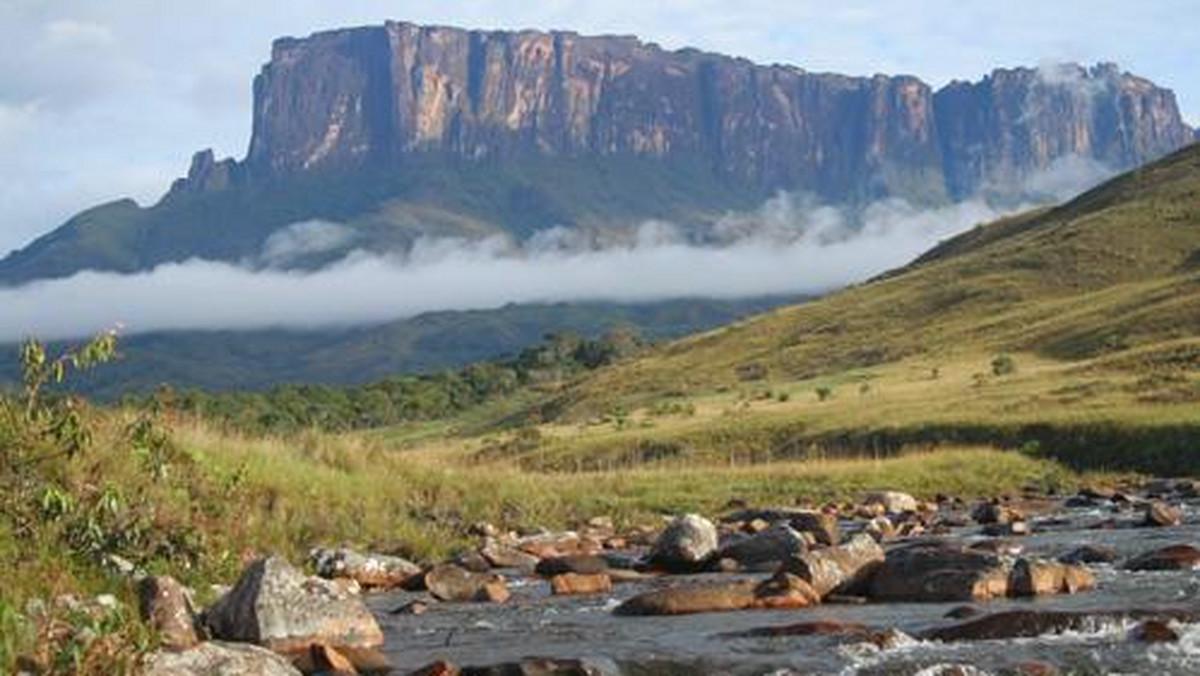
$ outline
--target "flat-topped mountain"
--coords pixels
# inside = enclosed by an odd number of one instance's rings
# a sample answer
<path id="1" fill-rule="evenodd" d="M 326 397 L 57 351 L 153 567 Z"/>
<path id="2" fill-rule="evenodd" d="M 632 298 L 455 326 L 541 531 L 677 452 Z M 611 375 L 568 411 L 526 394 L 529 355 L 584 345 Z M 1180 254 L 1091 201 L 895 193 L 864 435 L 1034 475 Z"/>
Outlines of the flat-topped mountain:
<path id="1" fill-rule="evenodd" d="M 1030 179 L 1068 159 L 1081 158 L 1115 171 L 1131 168 L 1192 142 L 1194 132 L 1182 121 L 1172 92 L 1110 65 L 998 70 L 978 83 L 955 82 L 937 91 L 913 76 L 848 77 L 750 61 L 691 49 L 669 51 L 634 38 L 531 31 L 475 31 L 389 22 L 385 25 L 323 32 L 303 39 L 280 39 L 254 85 L 253 137 L 244 160 L 218 159 L 207 151 L 196 154 L 186 178 L 179 179 L 160 203 L 145 209 L 125 199 L 90 210 L 0 262 L 0 284 L 16 284 L 90 268 L 128 272 L 195 257 L 240 262 L 257 260 L 269 235 L 295 222 L 321 218 L 344 224 L 355 234 L 341 245 L 296 264 L 315 267 L 351 251 L 402 249 L 422 235 L 468 237 L 505 233 L 520 239 L 555 225 L 583 229 L 603 239 L 648 219 L 668 219 L 686 226 L 710 223 L 727 212 L 748 209 L 779 190 L 809 193 L 829 203 L 855 205 L 890 196 L 933 205 L 981 193 L 1002 198 L 1024 195 Z"/>

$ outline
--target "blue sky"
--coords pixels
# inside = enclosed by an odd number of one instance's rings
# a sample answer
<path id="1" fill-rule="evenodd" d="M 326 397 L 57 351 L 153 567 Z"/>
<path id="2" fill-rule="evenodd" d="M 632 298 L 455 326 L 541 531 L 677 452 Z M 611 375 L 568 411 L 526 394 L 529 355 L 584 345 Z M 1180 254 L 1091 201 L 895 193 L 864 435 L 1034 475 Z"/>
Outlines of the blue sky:
<path id="1" fill-rule="evenodd" d="M 976 79 L 995 67 L 1063 61 L 1111 61 L 1175 90 L 1185 115 L 1194 126 L 1200 121 L 1200 81 L 1196 50 L 1200 37 L 1195 3 L 1187 0 L 1083 0 L 980 2 L 957 0 L 842 0 L 838 1 L 708 0 L 633 1 L 527 0 L 500 3 L 481 0 L 207 0 L 203 3 L 156 0 L 0 0 L 0 252 L 20 246 L 85 207 L 124 195 L 152 203 L 185 168 L 192 151 L 212 146 L 219 155 L 242 156 L 250 133 L 250 83 L 276 37 L 396 19 L 479 28 L 563 28 L 581 32 L 634 34 L 667 47 L 693 46 L 750 58 L 848 74 L 912 73 L 938 87 L 953 78 Z"/>

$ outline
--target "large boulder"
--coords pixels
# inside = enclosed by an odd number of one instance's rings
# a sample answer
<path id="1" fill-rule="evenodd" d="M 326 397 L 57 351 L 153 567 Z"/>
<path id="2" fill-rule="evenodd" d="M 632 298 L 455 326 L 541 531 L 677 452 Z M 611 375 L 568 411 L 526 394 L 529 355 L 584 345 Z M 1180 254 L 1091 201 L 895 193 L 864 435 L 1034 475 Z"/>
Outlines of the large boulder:
<path id="1" fill-rule="evenodd" d="M 1124 566 L 1127 570 L 1138 571 L 1189 570 L 1200 569 L 1200 550 L 1193 546 L 1185 544 L 1176 544 L 1141 554 L 1127 561 Z"/>
<path id="2" fill-rule="evenodd" d="M 360 597 L 345 590 L 342 585 L 316 577 L 307 577 L 281 557 L 269 557 L 254 562 L 248 567 L 234 587 L 204 614 L 205 623 L 213 637 L 222 640 L 255 643 L 279 652 L 296 651 L 315 644 L 369 648 L 382 645 L 384 641 L 382 631 Z"/>
<path id="3" fill-rule="evenodd" d="M 586 595 L 606 593 L 612 591 L 613 579 L 607 574 L 585 574 L 568 572 L 553 576 L 551 580 L 551 590 L 554 595 Z"/>
<path id="4" fill-rule="evenodd" d="M 1014 564 L 1009 577 L 1009 595 L 1017 597 L 1035 596 L 1065 593 L 1071 594 L 1095 587 L 1096 581 L 1094 575 L 1083 566 L 1039 559 L 1020 559 Z"/>
<path id="5" fill-rule="evenodd" d="M 143 662 L 142 676 L 302 676 L 300 672 L 287 660 L 273 652 L 254 645 L 239 643 L 206 642 L 184 651 L 161 650 L 147 656 Z"/>
<path id="6" fill-rule="evenodd" d="M 363 554 L 347 549 L 327 549 L 321 548 L 313 551 L 310 556 L 310 560 L 319 576 L 329 579 L 345 578 L 353 580 L 366 589 L 389 589 L 403 586 L 409 579 L 421 574 L 422 570 L 417 564 L 400 557 L 377 554 Z"/>
<path id="7" fill-rule="evenodd" d="M 644 593 L 629 599 L 614 610 L 614 614 L 639 616 L 652 615 L 673 615 L 758 609 L 777 609 L 800 608 L 820 604 L 820 596 L 808 583 L 793 575 L 781 573 L 763 582 L 743 581 L 715 584 L 676 586 Z"/>
<path id="8" fill-rule="evenodd" d="M 909 512 L 915 512 L 919 510 L 920 504 L 912 495 L 906 493 L 894 491 L 876 491 L 866 495 L 862 504 L 869 506 L 879 506 L 886 514 L 901 514 Z"/>
<path id="9" fill-rule="evenodd" d="M 138 584 L 139 609 L 143 620 L 154 629 L 160 640 L 162 647 L 173 650 L 185 650 L 197 645 L 200 641 L 196 625 L 196 615 L 187 591 L 176 579 L 166 576 L 150 576 L 142 579 Z"/>
<path id="10" fill-rule="evenodd" d="M 777 567 L 781 563 L 806 552 L 808 548 L 804 536 L 788 525 L 780 523 L 749 536 L 743 536 L 732 540 L 723 545 L 717 554 L 716 558 L 736 561 L 742 568 L 751 569 L 767 566 Z"/>
<path id="11" fill-rule="evenodd" d="M 1014 560 L 988 551 L 941 542 L 924 542 L 890 551 L 870 583 L 869 595 L 872 599 L 883 601 L 947 602 L 987 600 L 1009 596 L 1018 597 L 1077 592 L 1095 587 L 1095 576 L 1083 566 L 1054 561 L 1028 558 Z"/>
<path id="12" fill-rule="evenodd" d="M 808 552 L 786 561 L 785 569 L 809 583 L 822 598 L 832 593 L 852 593 L 861 589 L 865 586 L 885 559 L 884 551 L 872 536 L 861 532 L 852 537 L 846 544 Z"/>
<path id="13" fill-rule="evenodd" d="M 718 550 L 718 533 L 715 525 L 707 519 L 697 514 L 687 514 L 672 521 L 656 540 L 650 555 L 650 564 L 671 572 L 691 572 L 703 568 Z"/>
<path id="14" fill-rule="evenodd" d="M 430 569 L 425 575 L 425 585 L 431 594 L 442 601 L 463 602 L 491 602 L 502 603 L 510 597 L 504 577 L 497 574 L 486 574 L 474 573 L 453 564 L 441 564 Z"/>
<path id="15" fill-rule="evenodd" d="M 870 582 L 867 595 L 874 600 L 886 601 L 946 602 L 984 600 L 1007 595 L 1010 566 L 998 555 L 941 542 L 920 542 L 890 551 Z"/>
<path id="16" fill-rule="evenodd" d="M 1155 500 L 1151 502 L 1146 506 L 1143 519 L 1141 525 L 1149 527 L 1164 527 L 1177 526 L 1182 523 L 1182 513 L 1180 509 L 1164 502 Z"/>
<path id="17" fill-rule="evenodd" d="M 1021 511 L 994 501 L 986 501 L 975 504 L 971 511 L 971 518 L 977 523 L 983 525 L 1006 525 L 1025 521 L 1025 516 Z"/>

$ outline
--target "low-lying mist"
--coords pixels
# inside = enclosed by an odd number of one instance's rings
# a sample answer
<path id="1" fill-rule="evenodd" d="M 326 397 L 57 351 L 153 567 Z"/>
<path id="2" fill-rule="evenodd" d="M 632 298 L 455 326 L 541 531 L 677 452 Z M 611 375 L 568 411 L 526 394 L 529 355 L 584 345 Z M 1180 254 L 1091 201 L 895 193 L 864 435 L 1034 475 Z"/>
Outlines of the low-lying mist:
<path id="1" fill-rule="evenodd" d="M 287 261 L 353 242 L 354 233 L 344 225 L 309 221 L 291 226 L 268 239 L 258 260 L 238 265 L 200 260 L 164 265 L 138 275 L 87 271 L 65 278 L 0 290 L 0 343 L 35 335 L 47 339 L 67 339 L 118 326 L 126 333 L 179 329 L 313 328 L 383 322 L 435 310 L 487 309 L 510 303 L 582 301 L 640 302 L 693 297 L 727 299 L 791 293 L 819 293 L 854 283 L 908 262 L 939 241 L 1008 212 L 974 200 L 940 208 L 920 209 L 898 199 L 882 201 L 852 213 L 782 193 L 751 213 L 730 215 L 700 233 L 663 222 L 642 223 L 621 243 L 599 247 L 572 230 L 546 230 L 520 246 L 500 237 L 481 240 L 423 239 L 405 254 L 383 255 L 357 250 L 316 271 L 287 270 Z"/>

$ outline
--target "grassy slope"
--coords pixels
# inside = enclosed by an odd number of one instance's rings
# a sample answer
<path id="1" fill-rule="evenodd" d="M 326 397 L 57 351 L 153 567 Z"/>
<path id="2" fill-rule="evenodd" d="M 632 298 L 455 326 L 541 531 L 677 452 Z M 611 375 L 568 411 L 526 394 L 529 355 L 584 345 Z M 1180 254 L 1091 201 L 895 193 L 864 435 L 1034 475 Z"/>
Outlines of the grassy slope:
<path id="1" fill-rule="evenodd" d="M 1122 177 L 1057 208 L 999 222 L 947 242 L 904 270 L 809 304 L 781 309 L 732 326 L 678 341 L 584 380 L 542 410 L 554 423 L 543 428 L 549 447 L 537 450 L 539 457 L 565 457 L 549 464 L 598 464 L 640 458 L 648 446 L 676 458 L 745 454 L 799 453 L 812 440 L 861 435 L 875 429 L 906 429 L 914 440 L 936 440 L 937 434 L 922 436 L 921 429 L 978 427 L 992 430 L 992 440 L 1013 440 L 1006 430 L 1032 424 L 1159 427 L 1196 432 L 1200 384 L 1200 150 L 1196 146 Z M 1014 354 L 1019 370 L 1011 376 L 993 376 L 989 362 L 1001 352 Z M 813 391 L 831 387 L 834 396 L 819 402 Z M 670 413 L 671 406 L 694 409 L 694 413 Z"/>

